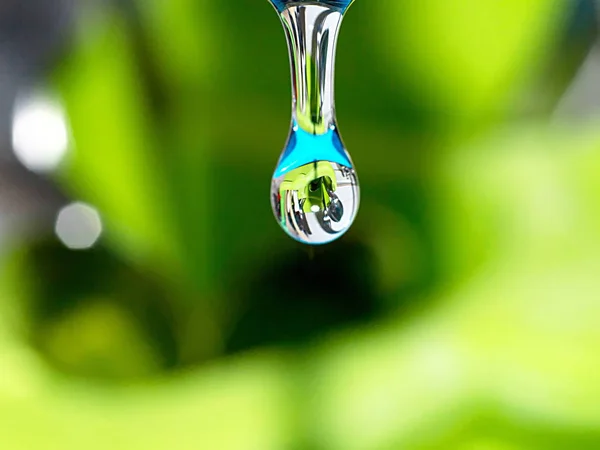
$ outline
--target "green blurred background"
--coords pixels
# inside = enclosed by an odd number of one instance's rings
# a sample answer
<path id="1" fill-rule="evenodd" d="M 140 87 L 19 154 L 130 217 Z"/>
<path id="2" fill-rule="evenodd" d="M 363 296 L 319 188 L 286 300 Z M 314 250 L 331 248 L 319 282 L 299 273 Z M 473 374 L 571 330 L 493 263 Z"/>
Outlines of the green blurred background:
<path id="1" fill-rule="evenodd" d="M 347 13 L 338 44 L 336 95 L 339 126 L 361 181 L 361 209 L 352 230 L 332 245 L 310 249 L 288 239 L 273 219 L 269 201 L 270 178 L 290 126 L 290 82 L 286 43 L 277 15 L 266 0 L 210 2 L 204 0 L 56 2 L 6 0 L 0 7 L 1 117 L 13 122 L 0 130 L 0 432 L 1 450 L 140 449 L 338 450 L 455 449 L 459 450 L 600 449 L 600 47 L 597 41 L 598 5 L 591 0 L 357 0 Z M 64 154 L 51 145 L 63 126 Z"/>

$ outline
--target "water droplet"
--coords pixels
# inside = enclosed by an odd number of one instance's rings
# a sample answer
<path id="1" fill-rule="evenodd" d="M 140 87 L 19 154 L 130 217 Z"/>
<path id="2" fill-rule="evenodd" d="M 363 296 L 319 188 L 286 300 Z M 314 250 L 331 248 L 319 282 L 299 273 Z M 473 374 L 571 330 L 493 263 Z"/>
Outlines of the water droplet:
<path id="1" fill-rule="evenodd" d="M 271 200 L 274 214 L 282 228 L 294 239 L 307 244 L 323 244 L 333 241 L 349 229 L 356 215 L 359 204 L 359 185 L 352 161 L 342 142 L 336 123 L 334 101 L 334 70 L 336 42 L 343 14 L 352 0 L 333 0 L 306 3 L 295 1 L 271 0 L 278 11 L 285 30 L 291 62 L 292 84 L 292 124 L 288 140 L 274 172 L 271 188 Z"/>

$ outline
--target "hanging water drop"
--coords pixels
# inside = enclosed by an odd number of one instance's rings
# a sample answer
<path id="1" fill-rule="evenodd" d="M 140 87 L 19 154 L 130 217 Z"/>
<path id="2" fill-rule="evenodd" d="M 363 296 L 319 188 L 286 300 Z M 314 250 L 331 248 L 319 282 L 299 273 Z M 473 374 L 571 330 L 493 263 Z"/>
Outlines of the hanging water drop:
<path id="1" fill-rule="evenodd" d="M 334 69 L 336 42 L 343 15 L 352 0 L 302 1 L 270 0 L 278 12 L 286 34 L 291 65 L 292 89 L 292 117 L 290 134 L 273 176 L 271 188 L 271 201 L 275 216 L 282 228 L 294 239 L 307 244 L 323 244 L 333 241 L 349 229 L 356 215 L 359 204 L 359 190 L 358 181 L 351 159 L 342 142 L 336 122 L 334 100 Z"/>

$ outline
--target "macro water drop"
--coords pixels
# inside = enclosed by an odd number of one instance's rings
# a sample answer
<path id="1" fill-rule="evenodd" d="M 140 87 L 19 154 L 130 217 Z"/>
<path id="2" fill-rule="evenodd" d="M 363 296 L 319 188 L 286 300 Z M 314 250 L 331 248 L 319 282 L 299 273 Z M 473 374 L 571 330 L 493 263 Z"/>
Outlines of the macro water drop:
<path id="1" fill-rule="evenodd" d="M 334 70 L 337 39 L 343 15 L 353 0 L 303 1 L 270 0 L 280 17 L 286 36 L 290 58 L 292 85 L 292 116 L 290 133 L 273 175 L 271 186 L 271 201 L 275 217 L 282 228 L 293 238 L 305 244 L 325 244 L 338 238 L 350 228 L 358 211 L 359 201 L 359 190 L 358 179 L 351 159 L 341 139 L 335 115 L 334 92 Z"/>

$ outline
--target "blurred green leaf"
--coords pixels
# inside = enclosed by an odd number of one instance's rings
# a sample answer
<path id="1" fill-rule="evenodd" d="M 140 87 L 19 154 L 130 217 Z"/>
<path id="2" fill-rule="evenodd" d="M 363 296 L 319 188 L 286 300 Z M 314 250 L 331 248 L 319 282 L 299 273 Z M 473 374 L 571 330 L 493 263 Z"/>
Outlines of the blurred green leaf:
<path id="1" fill-rule="evenodd" d="M 177 248 L 170 216 L 164 212 L 166 200 L 164 182 L 154 156 L 156 136 L 152 127 L 145 95 L 126 32 L 119 21 L 101 24 L 79 44 L 57 76 L 58 84 L 66 105 L 74 140 L 74 146 L 68 166 L 61 178 L 76 197 L 81 197 L 100 209 L 110 239 L 130 255 L 149 255 L 174 260 Z"/>
<path id="2" fill-rule="evenodd" d="M 453 121 L 464 116 L 473 118 L 502 112 L 544 54 L 560 22 L 560 14 L 567 3 L 562 0 L 491 0 L 483 2 L 475 0 L 447 0 L 399 1 L 389 0 L 377 4 L 384 23 L 374 35 L 375 47 L 399 79 L 407 82 L 418 98 L 414 99 L 434 106 L 446 120 Z"/>

